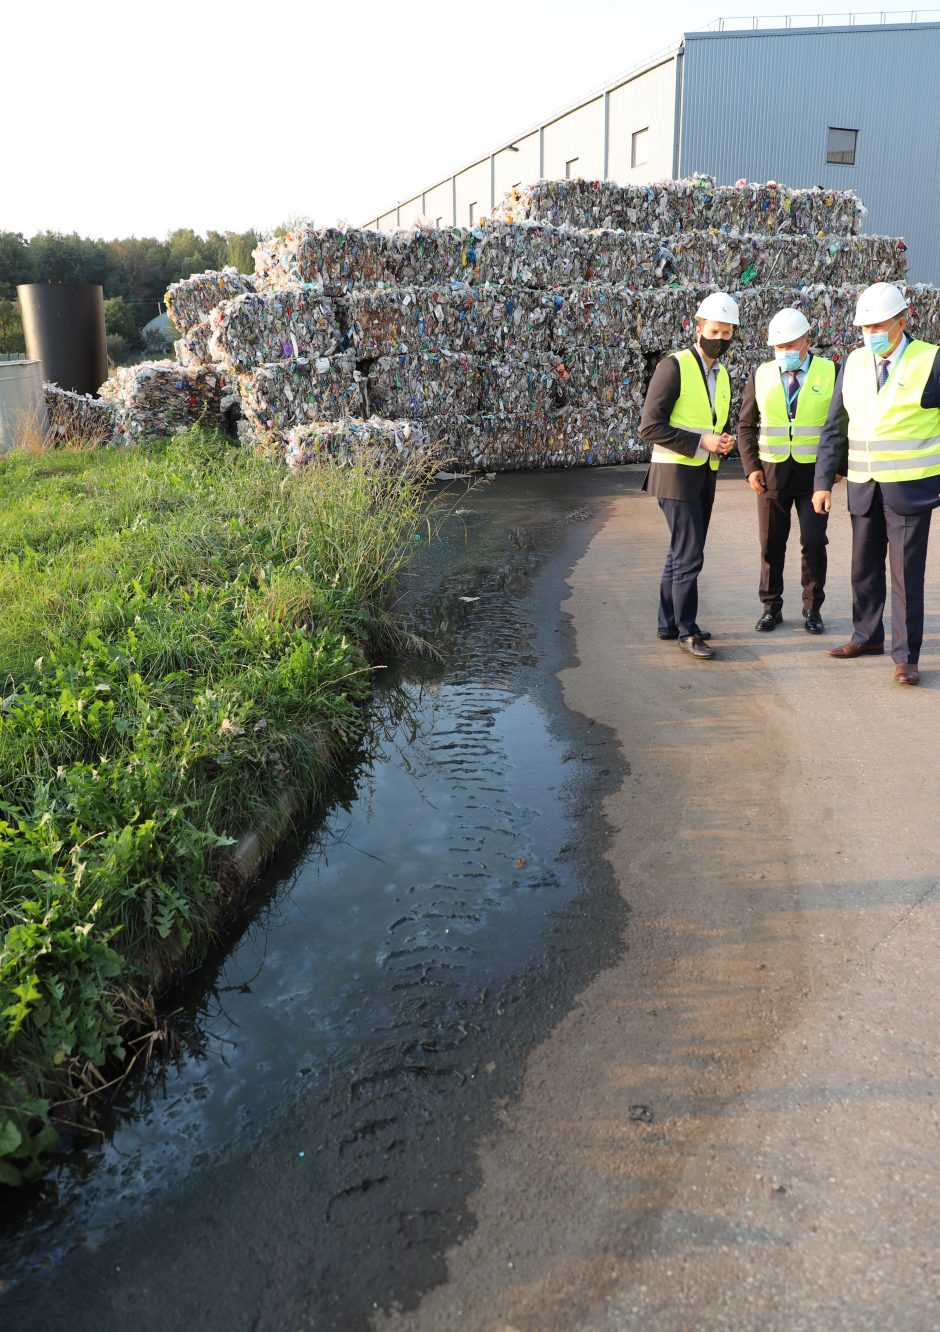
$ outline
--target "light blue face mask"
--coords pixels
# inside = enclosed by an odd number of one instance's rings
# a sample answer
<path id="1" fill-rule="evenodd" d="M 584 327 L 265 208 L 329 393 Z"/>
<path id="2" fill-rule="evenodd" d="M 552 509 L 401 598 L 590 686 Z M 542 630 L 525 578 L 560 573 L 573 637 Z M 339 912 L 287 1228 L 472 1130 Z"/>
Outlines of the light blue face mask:
<path id="1" fill-rule="evenodd" d="M 802 365 L 804 358 L 802 354 L 796 350 L 776 350 L 775 355 L 776 361 L 780 369 L 784 371 L 793 372 L 797 371 Z"/>
<path id="2" fill-rule="evenodd" d="M 888 331 L 881 331 L 874 333 L 863 333 L 863 339 L 865 348 L 874 354 L 882 356 L 886 354 L 891 346 L 892 336 Z"/>

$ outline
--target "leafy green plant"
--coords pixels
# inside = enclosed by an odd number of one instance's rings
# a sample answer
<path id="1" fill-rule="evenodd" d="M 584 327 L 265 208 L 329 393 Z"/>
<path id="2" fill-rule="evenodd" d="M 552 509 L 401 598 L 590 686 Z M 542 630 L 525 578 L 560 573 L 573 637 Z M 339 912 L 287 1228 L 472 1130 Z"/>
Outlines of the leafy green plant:
<path id="1" fill-rule="evenodd" d="M 81 1102 L 125 1056 L 131 997 L 146 991 L 156 958 L 199 954 L 218 916 L 221 859 L 238 836 L 280 820 L 285 788 L 302 804 L 320 796 L 338 759 L 359 735 L 370 670 L 367 654 L 397 632 L 389 610 L 424 504 L 420 475 L 386 475 L 371 467 L 324 468 L 293 478 L 221 440 L 198 432 L 154 447 L 11 457 L 0 464 L 5 500 L 0 516 L 0 963 L 0 1183 L 32 1177 L 51 1144 L 57 1101 Z"/>

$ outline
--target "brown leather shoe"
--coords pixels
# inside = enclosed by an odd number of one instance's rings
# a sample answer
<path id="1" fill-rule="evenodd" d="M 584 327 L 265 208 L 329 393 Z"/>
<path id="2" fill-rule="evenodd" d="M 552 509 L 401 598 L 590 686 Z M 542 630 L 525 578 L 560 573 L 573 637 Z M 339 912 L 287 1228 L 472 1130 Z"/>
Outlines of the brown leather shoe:
<path id="1" fill-rule="evenodd" d="M 840 646 L 828 649 L 827 652 L 831 657 L 839 659 L 852 659 L 862 655 L 882 655 L 884 651 L 884 643 L 871 644 L 859 643 L 854 640 Z"/>
<path id="2" fill-rule="evenodd" d="M 895 666 L 894 679 L 895 683 L 910 685 L 917 685 L 919 681 L 919 670 L 917 665 L 912 663 L 900 663 Z"/>

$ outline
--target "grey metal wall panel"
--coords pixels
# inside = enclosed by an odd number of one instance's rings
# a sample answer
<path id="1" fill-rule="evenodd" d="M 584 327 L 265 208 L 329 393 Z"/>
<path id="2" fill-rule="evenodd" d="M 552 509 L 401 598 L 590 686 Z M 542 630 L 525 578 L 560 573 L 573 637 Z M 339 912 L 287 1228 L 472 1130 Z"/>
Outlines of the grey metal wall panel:
<path id="1" fill-rule="evenodd" d="M 422 198 L 420 194 L 406 201 L 402 202 L 399 208 L 400 226 L 405 227 L 411 227 L 419 217 L 423 216 Z"/>
<path id="2" fill-rule="evenodd" d="M 610 92 L 608 177 L 622 184 L 646 183 L 672 176 L 675 130 L 676 62 L 673 58 Z M 634 168 L 632 164 L 632 142 L 634 132 L 649 127 L 647 162 Z"/>
<path id="3" fill-rule="evenodd" d="M 597 97 L 588 103 L 572 110 L 544 127 L 544 173 L 546 178 L 561 179 L 566 178 L 566 164 L 575 158 L 570 171 L 571 176 L 597 180 L 603 173 L 604 117 L 604 97 Z"/>
<path id="4" fill-rule="evenodd" d="M 937 230 L 940 110 L 936 95 L 936 72 L 940 63 L 940 24 L 797 29 L 754 33 L 686 34 L 680 144 L 680 175 L 699 170 L 714 174 L 720 183 L 773 179 L 792 185 L 855 189 L 869 210 L 866 231 L 903 236 L 908 243 L 911 280 L 940 283 L 940 234 Z M 829 126 L 859 130 L 855 166 L 826 164 L 826 139 Z"/>
<path id="5" fill-rule="evenodd" d="M 517 151 L 513 152 L 508 147 L 495 154 L 495 190 L 497 203 L 516 183 L 527 184 L 539 178 L 539 136 L 537 130 L 514 141 Z"/>
<path id="6" fill-rule="evenodd" d="M 434 223 L 444 226 L 450 226 L 454 224 L 453 211 L 453 189 L 452 180 L 450 177 L 427 191 L 425 199 L 425 209 L 427 217 Z"/>
<path id="7" fill-rule="evenodd" d="M 490 159 L 488 158 L 460 172 L 456 177 L 456 225 L 463 227 L 476 224 L 490 212 Z"/>

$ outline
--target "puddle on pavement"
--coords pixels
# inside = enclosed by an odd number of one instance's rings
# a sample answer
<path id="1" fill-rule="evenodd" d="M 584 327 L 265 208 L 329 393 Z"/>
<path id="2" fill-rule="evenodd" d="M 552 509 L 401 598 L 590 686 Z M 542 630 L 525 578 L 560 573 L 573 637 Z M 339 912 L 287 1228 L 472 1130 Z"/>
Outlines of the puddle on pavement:
<path id="1" fill-rule="evenodd" d="M 557 600 L 541 603 L 530 595 L 537 570 L 575 524 L 588 525 L 596 512 L 583 479 L 507 476 L 460 499 L 443 533 L 422 553 L 409 597 L 419 630 L 444 647 L 445 660 L 405 665 L 381 675 L 365 741 L 325 817 L 277 856 L 245 907 L 239 937 L 201 967 L 171 999 L 184 1049 L 178 1063 L 126 1093 L 109 1118 L 107 1141 L 72 1155 L 0 1228 L 7 1292 L 41 1266 L 43 1283 L 62 1277 L 149 1216 L 170 1215 L 176 1194 L 278 1140 L 283 1154 L 298 1161 L 312 1155 L 322 1178 L 323 1220 L 332 1225 L 349 1194 L 386 1180 L 413 1127 L 401 1122 L 398 1087 L 420 1083 L 452 1094 L 480 1071 L 481 1033 L 489 1049 L 526 976 L 546 966 L 546 940 L 583 888 L 574 863 L 578 793 L 598 760 L 564 722 L 550 650 L 566 651 Z"/>

